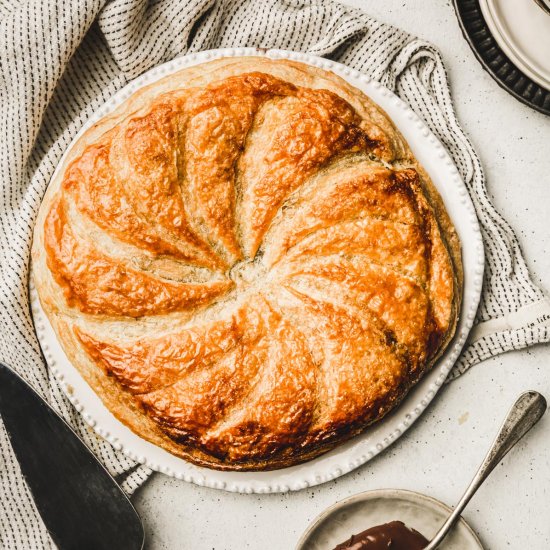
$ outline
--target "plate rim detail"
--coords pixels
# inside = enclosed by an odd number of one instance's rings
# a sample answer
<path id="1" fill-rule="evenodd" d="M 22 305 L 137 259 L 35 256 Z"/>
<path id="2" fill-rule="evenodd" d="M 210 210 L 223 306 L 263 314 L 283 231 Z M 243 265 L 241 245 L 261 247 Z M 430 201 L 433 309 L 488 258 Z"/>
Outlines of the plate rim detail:
<path id="1" fill-rule="evenodd" d="M 499 17 L 498 8 L 495 3 L 495 0 L 480 0 L 480 9 L 486 23 L 491 32 L 492 36 L 505 54 L 520 71 L 544 89 L 550 90 L 550 69 L 548 74 L 542 74 L 530 66 L 528 60 L 523 52 L 508 33 L 505 27 L 505 22 Z M 550 22 L 548 14 L 544 13 L 539 6 L 534 6 Z"/>
<path id="2" fill-rule="evenodd" d="M 550 91 L 539 85 L 522 72 L 504 53 L 493 36 L 483 16 L 479 0 L 453 0 L 456 16 L 463 35 L 475 56 L 482 66 L 498 84 L 502 88 L 524 104 L 546 115 L 550 115 Z"/>

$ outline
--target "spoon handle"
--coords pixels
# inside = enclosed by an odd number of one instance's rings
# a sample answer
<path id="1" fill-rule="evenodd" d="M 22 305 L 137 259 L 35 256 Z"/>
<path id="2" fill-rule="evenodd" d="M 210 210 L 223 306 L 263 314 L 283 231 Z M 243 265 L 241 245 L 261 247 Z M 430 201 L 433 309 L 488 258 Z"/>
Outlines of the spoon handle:
<path id="1" fill-rule="evenodd" d="M 536 424 L 543 415 L 547 406 L 545 398 L 540 394 L 534 391 L 529 391 L 520 395 L 508 414 L 497 436 L 484 460 L 469 486 L 451 514 L 424 550 L 435 550 L 441 543 L 460 516 L 461 512 L 481 485 L 496 466 L 516 443 Z"/>

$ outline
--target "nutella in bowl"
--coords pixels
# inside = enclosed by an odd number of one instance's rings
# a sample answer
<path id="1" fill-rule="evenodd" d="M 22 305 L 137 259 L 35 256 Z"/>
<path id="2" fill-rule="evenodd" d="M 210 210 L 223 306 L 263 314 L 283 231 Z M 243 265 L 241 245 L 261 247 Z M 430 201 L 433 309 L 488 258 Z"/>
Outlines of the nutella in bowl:
<path id="1" fill-rule="evenodd" d="M 386 489 L 366 492 L 352 496 L 334 505 L 321 514 L 309 527 L 297 543 L 296 550 L 409 550 L 419 550 L 425 548 L 451 512 L 449 507 L 430 497 L 406 490 Z M 483 550 L 483 546 L 474 532 L 462 517 L 440 546 L 441 550 Z M 413 526 L 414 530 L 407 526 Z"/>
<path id="2" fill-rule="evenodd" d="M 356 535 L 352 535 L 349 539 L 344 542 L 337 545 L 334 550 L 423 550 L 429 542 L 421 533 L 407 526 L 402 521 L 394 521 L 372 527 Z"/>

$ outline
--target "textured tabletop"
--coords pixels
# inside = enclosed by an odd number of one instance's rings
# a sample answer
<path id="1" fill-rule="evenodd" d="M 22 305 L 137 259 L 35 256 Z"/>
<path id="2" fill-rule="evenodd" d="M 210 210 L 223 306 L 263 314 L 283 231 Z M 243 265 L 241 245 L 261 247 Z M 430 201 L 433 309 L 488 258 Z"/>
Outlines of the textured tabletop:
<path id="1" fill-rule="evenodd" d="M 133 498 L 146 526 L 148 550 L 167 549 L 254 549 L 285 550 L 293 548 L 300 535 L 314 517 L 333 503 L 361 491 L 382 488 L 403 488 L 426 493 L 451 505 L 457 501 L 483 457 L 507 410 L 521 391 L 534 388 L 550 398 L 550 346 L 541 346 L 521 352 L 513 352 L 481 363 L 443 389 L 421 419 L 391 448 L 352 474 L 313 489 L 284 495 L 236 495 L 199 487 L 158 474 Z M 363 8 L 371 15 L 433 42 L 440 48 L 447 67 L 458 116 L 479 154 L 486 171 L 490 196 L 518 234 L 535 280 L 550 290 L 550 118 L 528 108 L 503 91 L 478 63 L 462 36 L 451 2 L 427 2 L 420 0 L 388 0 L 384 3 L 365 0 L 347 0 L 348 4 Z M 489 550 L 542 550 L 550 546 L 550 413 L 505 459 L 475 496 L 464 514 Z"/>

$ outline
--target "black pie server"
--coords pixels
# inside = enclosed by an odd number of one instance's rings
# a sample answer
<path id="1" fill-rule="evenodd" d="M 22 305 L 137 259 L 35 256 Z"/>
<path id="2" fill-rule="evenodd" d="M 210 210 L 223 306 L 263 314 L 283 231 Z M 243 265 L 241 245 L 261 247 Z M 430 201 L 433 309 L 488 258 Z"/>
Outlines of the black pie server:
<path id="1" fill-rule="evenodd" d="M 6 365 L 0 363 L 0 414 L 24 477 L 34 499 L 37 508 L 54 542 L 60 550 L 143 550 L 144 532 L 140 517 L 124 492 L 88 448 L 63 419 L 37 394 L 35 390 Z"/>

